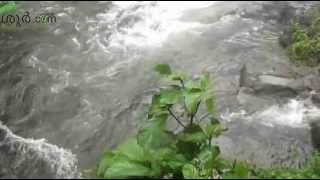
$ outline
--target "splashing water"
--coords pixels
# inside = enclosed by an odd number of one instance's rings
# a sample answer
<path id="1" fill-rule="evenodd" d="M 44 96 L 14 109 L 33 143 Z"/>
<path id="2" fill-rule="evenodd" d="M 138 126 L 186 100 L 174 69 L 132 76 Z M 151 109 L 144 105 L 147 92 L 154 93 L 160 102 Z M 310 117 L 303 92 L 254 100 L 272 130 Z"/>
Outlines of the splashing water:
<path id="1" fill-rule="evenodd" d="M 244 111 L 239 112 L 231 113 L 227 115 L 222 115 L 222 118 L 228 121 L 233 121 L 239 119 L 243 119 L 248 121 L 252 121 L 259 122 L 267 126 L 273 127 L 279 125 L 283 126 L 287 126 L 295 128 L 304 127 L 309 127 L 310 121 L 320 118 L 320 109 L 314 105 L 306 102 L 308 100 L 303 100 L 291 99 L 287 104 L 281 105 L 274 105 L 264 110 L 256 112 L 250 115 L 249 115 Z"/>
<path id="2" fill-rule="evenodd" d="M 43 139 L 36 140 L 32 139 L 25 139 L 14 134 L 5 126 L 0 123 L 0 149 L 10 149 L 9 152 L 2 151 L 2 155 L 0 155 L 0 158 L 3 162 L 3 159 L 8 159 L 9 163 L 5 163 L 0 166 L 5 165 L 3 168 L 13 168 L 14 172 L 9 175 L 15 174 L 19 178 L 23 177 L 32 178 L 38 178 L 42 176 L 46 178 L 62 178 L 67 179 L 76 178 L 80 178 L 81 176 L 77 168 L 77 160 L 75 156 L 69 151 L 48 143 Z"/>
<path id="3" fill-rule="evenodd" d="M 129 26 L 121 27 L 120 31 L 115 32 L 112 36 L 111 41 L 112 46 L 130 45 L 140 46 L 158 46 L 162 45 L 162 42 L 167 39 L 170 34 L 184 31 L 195 28 L 205 26 L 198 22 L 184 22 L 180 20 L 180 19 L 185 11 L 193 9 L 198 9 L 207 7 L 212 5 L 216 2 L 205 1 L 193 2 L 184 2 L 182 3 L 178 1 L 144 2 L 118 1 L 120 2 L 114 2 L 117 8 L 114 9 L 113 17 L 115 21 L 119 22 L 119 15 L 121 15 L 121 18 L 127 18 L 131 17 L 130 21 L 135 24 L 130 27 Z M 110 17 L 110 12 L 108 12 L 108 16 Z M 136 23 L 135 21 L 140 21 Z"/>

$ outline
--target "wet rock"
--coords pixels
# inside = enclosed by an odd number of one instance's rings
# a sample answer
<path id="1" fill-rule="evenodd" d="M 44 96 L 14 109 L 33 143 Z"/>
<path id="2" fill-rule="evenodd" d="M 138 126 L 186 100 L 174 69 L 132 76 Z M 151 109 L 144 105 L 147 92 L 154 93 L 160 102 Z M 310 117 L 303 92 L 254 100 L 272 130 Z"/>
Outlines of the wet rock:
<path id="1" fill-rule="evenodd" d="M 237 99 L 239 103 L 247 112 L 251 113 L 257 111 L 258 109 L 262 109 L 271 105 L 274 103 L 275 103 L 275 101 L 269 98 L 260 97 L 256 95 L 253 89 L 245 87 L 241 87 L 237 96 Z"/>
<path id="2" fill-rule="evenodd" d="M 313 94 L 312 93 L 311 98 L 312 103 L 318 106 L 320 106 L 320 94 Z"/>
<path id="3" fill-rule="evenodd" d="M 261 75 L 260 77 L 259 75 L 259 80 L 262 84 L 267 85 L 278 86 L 285 87 L 289 87 L 291 83 L 293 83 L 294 80 L 286 78 L 280 77 L 269 75 Z"/>
<path id="4" fill-rule="evenodd" d="M 311 132 L 311 137 L 314 148 L 318 149 L 319 151 L 320 149 L 320 121 L 315 121 L 311 123 L 310 122 Z"/>
<path id="5" fill-rule="evenodd" d="M 0 178 L 29 178 L 33 179 L 44 178 L 80 178 L 80 174 L 77 168 L 77 162 L 75 156 L 70 152 L 63 149 L 58 148 L 57 146 L 46 143 L 44 140 L 39 140 L 25 139 L 21 137 L 15 135 L 6 127 L 0 123 Z"/>
<path id="6" fill-rule="evenodd" d="M 247 68 L 245 64 L 244 64 L 240 70 L 239 87 L 240 85 L 240 87 L 247 86 L 248 86 Z"/>
<path id="7" fill-rule="evenodd" d="M 279 23 L 284 25 L 289 23 L 290 19 L 290 18 L 294 17 L 297 12 L 297 6 L 302 5 L 302 3 L 297 2 L 277 1 L 270 1 L 266 2 L 263 2 L 261 8 L 260 8 L 255 11 L 250 12 L 246 12 L 241 16 L 243 17 L 250 18 L 254 18 L 261 19 L 265 21 L 275 21 Z"/>
<path id="8" fill-rule="evenodd" d="M 312 74 L 308 76 L 307 76 L 303 79 L 304 81 L 305 87 L 310 89 L 313 90 L 320 90 L 320 80 L 319 76 L 317 76 L 313 74 Z"/>
<path id="9" fill-rule="evenodd" d="M 289 27 L 285 27 L 279 38 L 279 44 L 283 47 L 287 47 L 294 42 L 293 41 L 291 30 L 290 32 Z"/>
<path id="10" fill-rule="evenodd" d="M 277 75 L 267 75 L 263 74 L 257 75 L 249 74 L 246 70 L 245 65 L 240 71 L 240 87 L 239 91 L 237 95 L 237 99 L 240 105 L 248 112 L 254 112 L 272 105 L 276 103 L 276 104 L 280 103 L 281 104 L 287 102 L 291 98 L 298 96 L 298 94 L 306 89 L 303 79 L 299 78 L 297 79 L 285 77 Z"/>
<path id="11" fill-rule="evenodd" d="M 253 73 L 249 73 L 245 64 L 240 70 L 240 79 L 239 86 L 242 87 L 248 87 L 253 89 L 257 91 L 272 93 L 276 91 L 282 91 L 280 90 L 286 91 L 290 90 L 296 92 L 304 90 L 305 88 L 304 80 L 300 78 L 289 77 L 287 71 L 285 70 L 277 72 L 277 74 L 273 74 Z"/>
<path id="12" fill-rule="evenodd" d="M 279 89 L 291 89 L 295 91 L 303 90 L 304 89 L 304 85 L 303 80 L 299 79 L 294 79 L 282 77 L 271 75 L 260 75 L 259 77 L 258 75 L 258 80 L 255 84 L 254 87 L 255 85 L 254 89 L 261 89 L 265 88 L 265 89 L 271 86 L 271 87 Z"/>
<path id="13" fill-rule="evenodd" d="M 221 136 L 216 139 L 216 142 L 219 146 L 221 150 L 221 157 L 229 159 L 235 159 L 252 163 L 262 166 L 270 167 L 275 165 L 279 166 L 280 165 L 284 166 L 297 167 L 302 164 L 310 156 L 311 148 L 307 140 L 310 135 L 310 131 L 302 128 L 293 128 L 277 126 L 273 127 L 266 126 L 258 122 L 249 122 L 242 119 L 237 120 L 228 123 L 228 130 Z M 301 157 L 299 158 L 292 158 L 294 157 Z"/>

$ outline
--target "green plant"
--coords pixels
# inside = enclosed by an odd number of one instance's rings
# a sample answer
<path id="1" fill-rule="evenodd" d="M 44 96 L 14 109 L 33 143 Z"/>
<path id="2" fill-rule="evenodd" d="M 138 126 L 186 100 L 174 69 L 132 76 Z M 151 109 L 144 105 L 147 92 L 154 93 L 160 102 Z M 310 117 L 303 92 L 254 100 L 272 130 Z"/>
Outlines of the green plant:
<path id="1" fill-rule="evenodd" d="M 288 54 L 290 58 L 295 64 L 300 65 L 304 65 L 311 66 L 318 65 L 320 62 L 320 16 L 319 12 L 314 10 L 312 14 L 309 18 L 311 19 L 311 23 L 303 25 L 302 24 L 292 20 L 290 28 L 289 33 L 291 37 L 292 41 L 287 48 Z"/>
<path id="2" fill-rule="evenodd" d="M 138 132 L 136 136 L 130 138 L 110 151 L 106 151 L 102 156 L 98 165 L 97 176 L 101 178 L 145 177 L 152 178 L 170 177 L 173 178 L 205 178 L 226 176 L 231 177 L 247 177 L 248 173 L 243 164 L 238 162 L 232 163 L 219 158 L 220 150 L 218 146 L 212 144 L 212 138 L 218 136 L 227 129 L 222 127 L 214 115 L 214 105 L 212 93 L 210 89 L 209 78 L 209 74 L 204 74 L 195 80 L 188 80 L 185 74 L 180 72 L 173 72 L 168 64 L 158 64 L 154 69 L 162 77 L 172 82 L 166 87 L 162 88 L 153 95 L 146 119 L 142 127 Z M 178 131 L 171 131 L 167 130 L 167 123 L 170 119 L 175 121 L 182 129 Z M 198 113 L 201 106 L 204 107 L 207 113 L 199 117 Z M 182 115 L 176 115 L 175 110 L 180 107 L 183 111 Z"/>
<path id="3" fill-rule="evenodd" d="M 292 168 L 284 167 L 268 168 L 264 169 L 260 168 L 255 168 L 253 171 L 255 175 L 256 173 L 256 177 L 261 178 L 285 179 L 313 179 L 319 179 L 320 177 L 320 154 L 319 152 L 315 152 L 311 159 L 301 168 Z"/>

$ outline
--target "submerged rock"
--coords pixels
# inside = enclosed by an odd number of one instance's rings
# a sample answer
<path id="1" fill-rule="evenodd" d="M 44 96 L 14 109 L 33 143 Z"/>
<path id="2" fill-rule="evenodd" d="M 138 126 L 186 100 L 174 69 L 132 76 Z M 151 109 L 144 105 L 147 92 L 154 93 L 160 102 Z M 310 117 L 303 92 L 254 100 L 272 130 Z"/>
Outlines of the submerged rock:
<path id="1" fill-rule="evenodd" d="M 8 128 L 0 123 L 0 178 L 38 178 L 62 178 L 67 179 L 76 178 L 80 178 L 80 174 L 77 167 L 77 161 L 75 156 L 70 152 L 51 144 L 47 143 L 43 139 L 39 140 L 27 139 L 14 135 Z"/>

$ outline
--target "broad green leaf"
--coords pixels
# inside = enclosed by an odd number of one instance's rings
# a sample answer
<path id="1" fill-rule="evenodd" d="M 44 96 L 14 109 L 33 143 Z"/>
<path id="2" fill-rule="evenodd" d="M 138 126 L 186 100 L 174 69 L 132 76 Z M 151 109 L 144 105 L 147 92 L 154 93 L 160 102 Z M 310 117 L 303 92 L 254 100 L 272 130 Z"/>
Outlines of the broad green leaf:
<path id="1" fill-rule="evenodd" d="M 109 151 L 105 152 L 101 158 L 101 159 L 98 165 L 98 169 L 97 173 L 98 177 L 103 177 L 104 174 L 107 168 L 112 164 L 112 160 L 115 154 L 113 152 Z"/>
<path id="2" fill-rule="evenodd" d="M 183 167 L 183 165 L 187 163 L 188 162 L 186 158 L 181 154 L 177 154 L 172 146 L 169 146 L 167 147 L 155 149 L 147 149 L 145 155 L 145 159 L 149 161 L 150 162 L 154 162 L 161 166 L 163 168 L 169 170 L 167 169 L 175 170 L 179 171 L 178 170 Z"/>
<path id="3" fill-rule="evenodd" d="M 160 95 L 161 93 L 160 104 L 163 105 L 170 105 L 175 104 L 180 96 L 182 95 L 182 91 L 180 89 L 176 88 L 172 88 L 168 89 L 165 89 L 161 90 Z"/>
<path id="4" fill-rule="evenodd" d="M 186 75 L 185 73 L 181 72 L 175 72 L 171 74 L 169 78 L 172 80 L 181 81 L 185 81 L 187 76 Z"/>
<path id="5" fill-rule="evenodd" d="M 214 112 L 214 110 L 213 97 L 212 96 L 210 97 L 205 100 L 207 112 L 212 113 Z"/>
<path id="6" fill-rule="evenodd" d="M 160 93 L 157 93 L 153 95 L 151 105 L 154 106 L 160 105 L 160 101 L 161 97 Z"/>
<path id="7" fill-rule="evenodd" d="M 191 114 L 195 113 L 197 106 L 198 102 L 199 104 L 201 100 L 201 97 L 202 93 L 196 92 L 184 92 L 185 102 L 186 108 L 189 114 Z"/>
<path id="8" fill-rule="evenodd" d="M 146 148 L 156 149 L 162 147 L 166 146 L 172 143 L 173 141 L 173 137 L 174 135 L 169 132 L 168 132 L 161 130 L 144 130 L 140 132 L 139 131 L 138 139 L 139 143 Z"/>
<path id="9" fill-rule="evenodd" d="M 168 145 L 172 143 L 174 139 L 174 135 L 171 133 L 165 130 L 166 124 L 166 120 L 162 119 L 157 119 L 159 120 L 153 120 L 148 122 L 149 126 L 139 131 L 137 136 L 138 142 L 138 144 L 146 148 L 155 149 L 160 148 L 164 146 Z"/>
<path id="10" fill-rule="evenodd" d="M 217 159 L 217 158 L 220 154 L 220 148 L 217 146 L 212 146 L 211 149 L 212 157 L 214 160 Z"/>
<path id="11" fill-rule="evenodd" d="M 203 148 L 197 157 L 197 159 L 203 162 L 207 161 L 208 160 L 212 157 L 211 150 L 211 149 L 208 145 L 207 147 Z"/>
<path id="12" fill-rule="evenodd" d="M 197 171 L 196 167 L 191 164 L 187 164 L 185 165 L 184 165 L 182 170 L 183 174 L 183 177 L 186 179 L 195 179 L 199 178 L 198 173 L 198 169 Z"/>
<path id="13" fill-rule="evenodd" d="M 188 81 L 185 85 L 186 90 L 189 92 L 201 92 L 202 90 L 200 85 L 199 84 L 192 81 Z"/>
<path id="14" fill-rule="evenodd" d="M 183 132 L 178 135 L 179 140 L 188 142 L 192 142 L 196 143 L 203 142 L 209 139 L 208 138 L 208 137 L 200 126 L 196 124 L 193 124 L 186 127 Z"/>
<path id="15" fill-rule="evenodd" d="M 155 177 L 160 177 L 161 175 L 161 167 L 159 163 L 155 161 L 153 161 L 152 163 L 151 161 L 151 165 L 152 175 L 150 176 Z"/>
<path id="16" fill-rule="evenodd" d="M 186 158 L 181 154 L 170 153 L 169 155 L 168 153 L 163 162 L 166 163 L 166 166 L 172 169 L 178 169 L 182 167 L 182 166 L 188 162 Z"/>
<path id="17" fill-rule="evenodd" d="M 166 129 L 166 125 L 168 117 L 168 114 L 160 114 L 156 116 L 155 116 L 152 118 L 147 120 L 144 124 L 143 129 L 159 129 L 164 130 Z"/>
<path id="18" fill-rule="evenodd" d="M 149 108 L 148 114 L 148 118 L 152 118 L 154 114 L 156 114 L 160 112 L 163 112 L 164 111 L 163 108 L 160 107 L 160 97 L 161 99 L 160 93 L 157 93 L 152 96 L 152 100 L 151 104 Z"/>
<path id="19" fill-rule="evenodd" d="M 167 64 L 159 64 L 155 66 L 154 69 L 154 70 L 160 74 L 160 75 L 164 75 L 166 76 L 171 75 L 172 72 L 170 66 Z"/>
<path id="20" fill-rule="evenodd" d="M 209 88 L 209 74 L 207 73 L 201 76 L 200 77 L 200 85 L 202 90 L 205 91 Z"/>
<path id="21" fill-rule="evenodd" d="M 200 161 L 201 165 L 202 166 L 207 169 L 212 169 L 213 167 L 213 162 L 214 164 L 213 159 L 211 149 L 210 147 L 207 147 L 201 150 L 201 151 L 196 158 L 197 161 Z"/>
<path id="22" fill-rule="evenodd" d="M 166 108 L 164 107 L 155 106 L 150 109 L 149 110 L 148 115 L 148 119 L 150 119 L 161 116 L 167 116 L 168 114 L 168 112 Z"/>
<path id="23" fill-rule="evenodd" d="M 217 137 L 218 136 L 223 132 L 227 130 L 227 129 L 222 126 L 219 122 L 219 121 L 214 118 L 212 118 L 210 123 L 206 125 L 208 126 L 205 127 L 205 132 L 209 137 L 213 136 Z"/>
<path id="24" fill-rule="evenodd" d="M 163 147 L 155 149 L 147 148 L 149 149 L 145 148 L 145 158 L 146 160 L 151 162 L 152 161 L 160 162 L 164 160 L 169 154 L 171 154 L 172 149 L 168 146 L 167 147 Z"/>
<path id="25" fill-rule="evenodd" d="M 163 148 L 161 148 L 153 151 L 153 156 L 155 156 L 156 161 L 158 161 L 161 166 L 166 169 L 177 170 L 178 170 L 183 167 L 183 165 L 187 163 L 188 161 L 182 154 L 178 154 L 175 150 L 173 146 L 169 147 Z"/>
<path id="26" fill-rule="evenodd" d="M 116 162 L 121 161 L 127 161 L 128 159 L 129 158 L 123 155 L 118 154 L 112 151 L 108 151 L 106 152 L 105 152 L 99 162 L 98 167 L 98 171 L 97 173 L 98 177 L 103 177 L 107 169 L 111 166 Z"/>
<path id="27" fill-rule="evenodd" d="M 227 172 L 223 174 L 223 179 L 238 179 L 238 178 L 234 173 L 230 172 Z"/>
<path id="28" fill-rule="evenodd" d="M 187 160 L 192 161 L 200 152 L 200 147 L 199 143 L 196 143 L 188 141 L 183 141 L 180 139 L 179 139 L 176 145 L 178 152 L 178 153 L 183 155 Z"/>
<path id="29" fill-rule="evenodd" d="M 237 161 L 235 164 L 235 166 L 233 170 L 235 176 L 239 178 L 247 178 L 249 173 L 249 171 L 247 167 L 246 167 L 244 163 Z"/>
<path id="30" fill-rule="evenodd" d="M 131 137 L 123 143 L 118 146 L 116 150 L 118 152 L 126 156 L 131 160 L 139 161 L 143 160 L 144 156 L 144 151 L 142 147 L 137 143 L 137 141 L 136 137 Z"/>
<path id="31" fill-rule="evenodd" d="M 204 167 L 204 168 L 208 169 L 212 169 L 214 168 L 214 164 L 216 164 L 215 160 L 216 160 L 220 153 L 220 150 L 218 146 L 214 146 L 212 147 L 208 146 L 208 147 L 203 148 L 199 154 L 196 159 L 199 160 Z"/>
<path id="32" fill-rule="evenodd" d="M 154 117 L 155 116 L 161 116 L 167 114 L 168 114 L 166 107 L 161 106 L 160 99 L 161 101 L 161 94 L 159 93 L 155 93 L 157 94 L 153 95 L 151 105 L 149 108 L 148 115 L 148 119 L 150 119 Z"/>
<path id="33" fill-rule="evenodd" d="M 110 166 L 107 170 L 104 175 L 104 178 L 117 178 L 136 177 L 149 177 L 153 175 L 154 173 L 151 169 L 139 163 L 134 162 L 130 161 L 123 161 L 119 160 Z"/>

